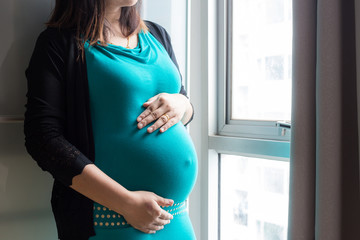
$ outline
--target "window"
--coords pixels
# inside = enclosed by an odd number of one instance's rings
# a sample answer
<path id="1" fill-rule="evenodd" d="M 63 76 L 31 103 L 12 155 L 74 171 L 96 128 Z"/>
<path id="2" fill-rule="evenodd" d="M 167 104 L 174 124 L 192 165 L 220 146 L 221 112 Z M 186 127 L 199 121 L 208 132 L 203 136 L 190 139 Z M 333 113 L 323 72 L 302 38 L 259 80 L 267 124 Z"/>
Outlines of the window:
<path id="1" fill-rule="evenodd" d="M 218 224 L 216 237 L 212 236 L 208 239 L 227 240 L 254 239 L 259 240 L 285 240 L 287 235 L 288 200 L 289 194 L 289 167 L 291 123 L 291 97 L 292 21 L 292 0 L 217 0 L 218 39 L 217 44 L 217 103 L 218 109 L 216 134 L 209 136 L 209 149 L 217 154 L 209 154 L 211 164 L 216 157 L 217 181 L 209 181 L 213 188 L 217 188 L 218 201 L 216 201 L 218 212 L 216 216 Z"/>
<path id="2" fill-rule="evenodd" d="M 220 239 L 232 240 L 253 239 L 259 239 L 263 240 L 268 239 L 286 239 L 287 220 L 288 210 L 288 194 L 289 174 L 288 162 L 284 161 L 276 161 L 267 159 L 246 157 L 223 154 L 221 154 L 220 166 Z"/>
<path id="3" fill-rule="evenodd" d="M 226 67 L 219 69 L 219 81 L 220 97 L 219 105 L 224 106 L 219 121 L 220 135 L 247 137 L 289 141 L 291 132 L 279 128 L 279 122 L 289 121 L 291 112 L 291 54 L 292 46 L 291 42 L 292 34 L 291 0 L 218 0 L 219 4 L 224 6 L 218 8 L 224 10 L 219 13 L 220 19 L 219 25 L 225 37 L 219 39 L 219 49 L 220 61 L 224 62 Z"/>

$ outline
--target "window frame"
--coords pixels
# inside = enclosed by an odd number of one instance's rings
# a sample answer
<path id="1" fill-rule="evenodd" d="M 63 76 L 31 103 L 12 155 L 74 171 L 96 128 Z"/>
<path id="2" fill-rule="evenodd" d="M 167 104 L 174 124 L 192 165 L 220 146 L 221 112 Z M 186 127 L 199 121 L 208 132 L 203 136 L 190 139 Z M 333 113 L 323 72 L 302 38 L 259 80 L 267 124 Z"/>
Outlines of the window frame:
<path id="1" fill-rule="evenodd" d="M 217 40 L 218 70 L 217 88 L 219 89 L 218 94 L 218 114 L 217 118 L 218 126 L 218 135 L 225 136 L 230 136 L 248 138 L 265 139 L 283 141 L 289 142 L 291 137 L 291 131 L 287 128 L 282 127 L 279 121 L 251 120 L 231 120 L 231 103 L 232 95 L 231 91 L 232 79 L 232 53 L 231 49 L 232 43 L 232 4 L 233 0 L 217 0 L 217 26 L 218 38 Z"/>
<path id="2" fill-rule="evenodd" d="M 216 97 L 215 115 L 210 114 L 214 111 L 209 110 L 209 124 L 207 152 L 207 162 L 202 167 L 205 174 L 202 179 L 207 179 L 204 183 L 205 189 L 203 192 L 207 194 L 207 205 L 202 209 L 208 217 L 208 222 L 203 226 L 201 235 L 206 237 L 210 240 L 220 240 L 220 231 L 221 227 L 220 216 L 220 202 L 221 184 L 220 180 L 221 154 L 227 154 L 289 162 L 290 158 L 290 151 L 291 125 L 289 124 L 284 128 L 280 122 L 276 121 L 248 120 L 234 120 L 230 119 L 231 107 L 231 63 L 231 30 L 232 26 L 231 19 L 232 0 L 211 0 L 205 4 L 209 12 L 207 20 L 209 31 L 207 37 L 210 38 L 213 36 L 212 31 L 216 32 L 217 37 L 215 43 L 208 39 L 208 51 L 214 50 L 215 54 L 209 53 L 205 53 L 208 60 L 207 66 L 209 81 L 209 88 L 207 104 L 211 104 L 211 99 Z M 215 66 L 216 76 L 214 80 L 210 77 L 213 72 L 212 66 Z M 211 21 L 211 12 L 215 13 L 216 19 Z M 216 24 L 212 27 L 214 20 Z"/>

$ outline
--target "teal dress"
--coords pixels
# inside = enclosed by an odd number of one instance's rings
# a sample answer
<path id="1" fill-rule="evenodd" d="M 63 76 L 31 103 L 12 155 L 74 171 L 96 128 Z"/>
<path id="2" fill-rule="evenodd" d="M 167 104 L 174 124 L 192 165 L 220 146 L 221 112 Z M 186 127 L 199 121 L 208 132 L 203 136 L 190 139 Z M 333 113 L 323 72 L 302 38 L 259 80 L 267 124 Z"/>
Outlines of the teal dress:
<path id="1" fill-rule="evenodd" d="M 136 118 L 146 109 L 141 105 L 150 98 L 160 93 L 179 93 L 181 85 L 181 79 L 178 70 L 163 47 L 150 32 L 139 32 L 138 46 L 133 49 L 127 49 L 123 47 L 110 44 L 106 46 L 90 46 L 85 42 L 85 52 L 89 85 L 90 105 L 91 114 L 95 145 L 95 165 L 120 184 L 131 191 L 142 190 L 153 192 L 162 197 L 173 199 L 176 203 L 171 207 L 164 207 L 174 217 L 170 224 L 165 225 L 164 229 L 152 234 L 147 234 L 137 230 L 127 223 L 123 216 L 97 203 L 94 203 L 94 226 L 96 235 L 89 240 L 191 240 L 196 239 L 186 206 L 186 200 L 193 188 L 197 174 L 197 158 L 193 143 L 184 125 L 180 121 L 162 134 L 157 130 L 151 134 L 147 133 L 148 126 L 138 130 Z"/>

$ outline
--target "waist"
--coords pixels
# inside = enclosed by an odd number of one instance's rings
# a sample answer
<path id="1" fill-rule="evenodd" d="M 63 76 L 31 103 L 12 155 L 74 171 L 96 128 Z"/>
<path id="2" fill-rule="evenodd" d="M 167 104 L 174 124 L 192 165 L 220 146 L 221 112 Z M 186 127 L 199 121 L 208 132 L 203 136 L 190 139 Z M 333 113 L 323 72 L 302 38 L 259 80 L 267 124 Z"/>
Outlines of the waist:
<path id="1" fill-rule="evenodd" d="M 118 213 L 95 202 L 94 203 L 93 211 L 94 221 L 94 226 L 98 228 L 116 229 L 121 228 L 126 228 L 131 226 L 122 215 L 118 214 Z M 163 209 L 173 215 L 174 218 L 179 215 L 183 213 L 187 212 L 188 208 L 187 204 L 187 200 L 186 200 L 182 202 L 175 203 L 171 206 L 167 207 L 160 207 Z"/>

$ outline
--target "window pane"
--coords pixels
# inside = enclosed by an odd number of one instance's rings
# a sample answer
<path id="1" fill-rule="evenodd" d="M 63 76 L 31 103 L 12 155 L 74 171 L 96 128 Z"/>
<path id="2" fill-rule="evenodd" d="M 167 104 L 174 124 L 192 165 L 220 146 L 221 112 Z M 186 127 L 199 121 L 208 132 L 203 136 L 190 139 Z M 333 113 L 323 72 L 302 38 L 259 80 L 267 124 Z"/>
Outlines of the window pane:
<path id="1" fill-rule="evenodd" d="M 291 102 L 291 65 L 292 43 L 292 11 L 291 0 L 232 0 L 232 44 L 231 48 L 232 54 L 231 105 L 231 119 L 274 120 L 290 120 Z"/>
<path id="2" fill-rule="evenodd" d="M 246 239 L 257 240 L 286 240 L 287 230 L 288 208 L 289 174 L 289 162 L 277 161 L 266 159 L 253 158 L 222 154 L 220 165 L 220 237 L 221 240 L 242 240 Z"/>

